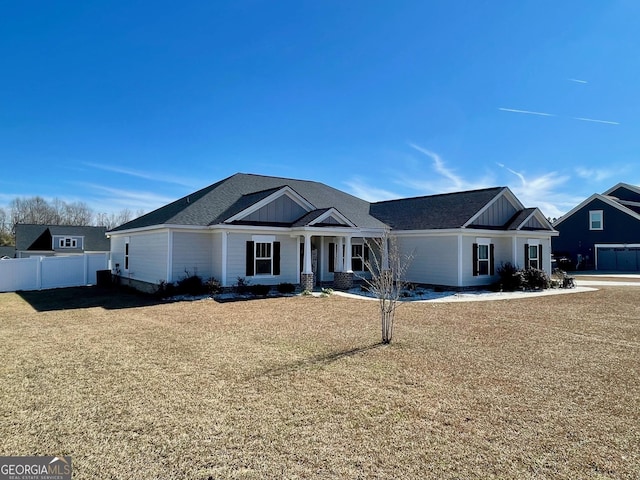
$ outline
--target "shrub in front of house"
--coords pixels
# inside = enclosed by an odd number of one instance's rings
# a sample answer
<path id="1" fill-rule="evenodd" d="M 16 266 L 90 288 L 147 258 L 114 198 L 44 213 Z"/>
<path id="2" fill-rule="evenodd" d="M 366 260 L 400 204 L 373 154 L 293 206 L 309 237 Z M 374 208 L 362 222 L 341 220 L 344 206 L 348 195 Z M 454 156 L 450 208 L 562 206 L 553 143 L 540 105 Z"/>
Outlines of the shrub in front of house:
<path id="1" fill-rule="evenodd" d="M 214 278 L 215 277 L 210 277 L 205 283 L 205 287 L 208 293 L 212 295 L 216 295 L 222 291 L 222 287 L 220 281 Z"/>
<path id="2" fill-rule="evenodd" d="M 179 295 L 190 295 L 195 296 L 202 295 L 207 293 L 207 288 L 202 280 L 202 278 L 197 275 L 189 275 L 179 280 L 176 284 L 176 293 Z"/>
<path id="3" fill-rule="evenodd" d="M 551 286 L 551 282 L 549 277 L 547 273 L 543 270 L 535 268 L 527 268 L 522 270 L 522 274 L 525 288 L 532 289 L 546 289 Z"/>
<path id="4" fill-rule="evenodd" d="M 516 266 L 509 262 L 507 262 L 500 265 L 496 270 L 496 271 L 500 278 L 499 283 L 499 287 L 504 291 L 514 291 L 522 288 L 524 279 L 521 271 Z"/>
<path id="5" fill-rule="evenodd" d="M 290 294 L 294 292 L 295 292 L 296 286 L 291 283 L 284 282 L 277 285 L 277 291 L 282 294 Z"/>
<path id="6" fill-rule="evenodd" d="M 253 295 L 258 296 L 266 296 L 269 292 L 271 290 L 271 286 L 269 285 L 255 284 L 250 286 L 250 291 Z"/>

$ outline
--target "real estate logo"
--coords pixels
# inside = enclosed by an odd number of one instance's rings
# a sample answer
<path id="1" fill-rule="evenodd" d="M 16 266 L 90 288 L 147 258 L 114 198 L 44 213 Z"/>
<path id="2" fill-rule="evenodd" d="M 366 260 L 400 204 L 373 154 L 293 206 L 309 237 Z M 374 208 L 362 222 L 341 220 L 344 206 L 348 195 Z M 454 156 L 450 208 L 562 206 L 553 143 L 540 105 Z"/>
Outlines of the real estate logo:
<path id="1" fill-rule="evenodd" d="M 23 456 L 5 456 L 0 458 L 0 480 L 71 480 L 72 476 L 72 464 L 70 456 L 37 456 L 33 457 Z"/>

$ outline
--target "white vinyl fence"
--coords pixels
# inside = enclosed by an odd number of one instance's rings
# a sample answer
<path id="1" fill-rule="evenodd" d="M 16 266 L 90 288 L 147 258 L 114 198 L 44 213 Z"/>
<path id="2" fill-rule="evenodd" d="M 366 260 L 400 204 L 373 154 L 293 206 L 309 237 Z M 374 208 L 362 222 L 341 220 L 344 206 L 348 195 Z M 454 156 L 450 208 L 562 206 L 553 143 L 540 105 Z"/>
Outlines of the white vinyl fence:
<path id="1" fill-rule="evenodd" d="M 0 260 L 0 292 L 6 292 L 22 290 L 36 290 L 96 284 L 96 271 L 108 269 L 108 253 L 99 253 L 73 256 L 35 257 L 15 259 Z"/>

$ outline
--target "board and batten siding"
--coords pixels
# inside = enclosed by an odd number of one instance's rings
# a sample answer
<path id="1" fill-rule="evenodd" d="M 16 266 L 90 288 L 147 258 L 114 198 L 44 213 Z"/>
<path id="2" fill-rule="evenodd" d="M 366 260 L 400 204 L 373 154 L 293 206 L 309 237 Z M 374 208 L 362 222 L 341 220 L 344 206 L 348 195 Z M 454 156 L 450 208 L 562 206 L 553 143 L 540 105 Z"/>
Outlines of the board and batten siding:
<path id="1" fill-rule="evenodd" d="M 121 263 L 122 276 L 155 284 L 167 280 L 168 236 L 167 231 L 153 233 L 135 234 L 129 236 L 129 272 L 124 271 L 124 262 Z M 122 251 L 124 256 L 124 241 L 122 244 Z"/>
<path id="2" fill-rule="evenodd" d="M 187 232 L 173 231 L 172 268 L 172 282 L 177 281 L 188 276 L 197 275 L 204 280 L 206 280 L 213 276 L 213 261 L 212 236 L 211 232 Z"/>

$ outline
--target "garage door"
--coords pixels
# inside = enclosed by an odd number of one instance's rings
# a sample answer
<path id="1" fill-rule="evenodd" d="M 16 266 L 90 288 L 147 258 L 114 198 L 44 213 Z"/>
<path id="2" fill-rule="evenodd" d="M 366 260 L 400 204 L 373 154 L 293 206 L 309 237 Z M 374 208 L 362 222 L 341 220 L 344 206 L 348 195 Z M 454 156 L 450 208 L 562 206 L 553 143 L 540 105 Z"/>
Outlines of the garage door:
<path id="1" fill-rule="evenodd" d="M 597 252 L 598 257 L 597 260 L 598 261 L 597 266 L 598 270 L 627 271 L 640 271 L 640 247 L 598 247 Z"/>

